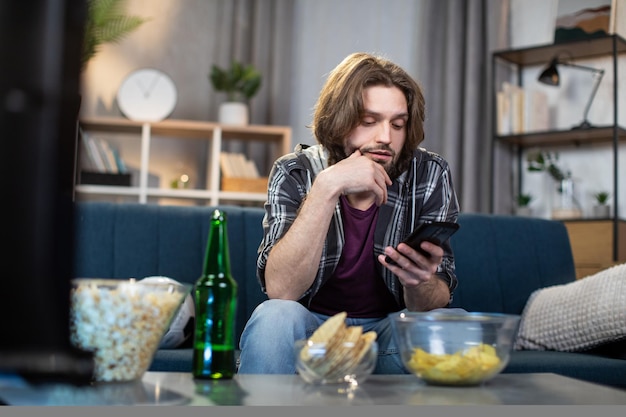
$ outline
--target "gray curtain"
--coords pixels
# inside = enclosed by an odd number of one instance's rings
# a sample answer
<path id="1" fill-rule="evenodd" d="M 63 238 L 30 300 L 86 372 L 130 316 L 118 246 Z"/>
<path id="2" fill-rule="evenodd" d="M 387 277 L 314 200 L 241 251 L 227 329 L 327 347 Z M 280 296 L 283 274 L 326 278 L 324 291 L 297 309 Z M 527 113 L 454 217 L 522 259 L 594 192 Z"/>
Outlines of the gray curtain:
<path id="1" fill-rule="evenodd" d="M 219 17 L 217 30 L 210 33 L 222 33 L 210 61 L 222 67 L 229 66 L 232 60 L 237 60 L 245 64 L 252 64 L 263 74 L 262 87 L 259 92 L 250 102 L 250 123 L 265 125 L 289 125 L 290 119 L 289 97 L 291 97 L 290 83 L 285 81 L 291 79 L 293 0 L 234 0 L 217 2 L 216 12 Z M 262 171 L 271 165 L 274 153 L 263 143 L 228 141 L 227 150 L 232 152 L 239 151 L 251 156 Z M 225 98 L 215 94 L 210 104 L 215 115 L 220 102 Z"/>
<path id="2" fill-rule="evenodd" d="M 507 195 L 505 189 L 509 187 L 510 168 L 513 163 L 507 150 L 500 150 L 492 156 L 492 116 L 491 107 L 493 92 L 491 52 L 509 46 L 508 30 L 509 0 L 425 0 L 421 21 L 420 46 L 421 55 L 416 58 L 419 77 L 425 91 L 427 112 L 425 147 L 444 156 L 450 164 L 462 212 L 483 212 L 498 211 L 503 202 L 492 202 L 493 195 Z"/>

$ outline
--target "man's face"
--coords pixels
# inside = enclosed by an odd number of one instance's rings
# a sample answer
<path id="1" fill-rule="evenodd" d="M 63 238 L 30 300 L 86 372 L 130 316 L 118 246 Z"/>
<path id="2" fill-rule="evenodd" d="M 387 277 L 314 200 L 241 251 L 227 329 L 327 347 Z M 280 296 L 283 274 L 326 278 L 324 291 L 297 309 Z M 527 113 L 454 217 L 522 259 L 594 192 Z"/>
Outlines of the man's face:
<path id="1" fill-rule="evenodd" d="M 364 114 L 359 124 L 346 139 L 345 149 L 346 155 L 351 155 L 355 150 L 359 149 L 363 155 L 384 166 L 385 170 L 389 173 L 397 160 L 405 142 L 406 136 L 406 126 L 408 118 L 407 101 L 401 90 L 396 87 L 373 86 L 364 89 Z"/>

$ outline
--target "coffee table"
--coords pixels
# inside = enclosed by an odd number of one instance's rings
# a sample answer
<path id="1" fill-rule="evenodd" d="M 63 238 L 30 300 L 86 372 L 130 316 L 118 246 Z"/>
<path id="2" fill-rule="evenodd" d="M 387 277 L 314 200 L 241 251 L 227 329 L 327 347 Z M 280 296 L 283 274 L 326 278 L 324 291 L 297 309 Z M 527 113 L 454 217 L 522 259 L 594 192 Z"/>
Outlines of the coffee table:
<path id="1" fill-rule="evenodd" d="M 147 372 L 141 381 L 129 383 L 107 383 L 84 387 L 79 387 L 63 384 L 51 384 L 34 386 L 3 382 L 0 378 L 0 399 L 11 405 L 171 405 L 220 406 L 243 405 L 285 406 L 320 405 L 330 406 L 357 405 L 462 405 L 470 404 L 485 405 L 622 405 L 626 404 L 626 391 L 608 387 L 549 373 L 521 374 L 501 374 L 479 387 L 443 387 L 429 386 L 419 381 L 412 375 L 373 375 L 357 387 L 313 386 L 305 383 L 296 375 L 236 375 L 234 379 L 221 381 L 195 381 L 189 373 L 161 372 Z"/>

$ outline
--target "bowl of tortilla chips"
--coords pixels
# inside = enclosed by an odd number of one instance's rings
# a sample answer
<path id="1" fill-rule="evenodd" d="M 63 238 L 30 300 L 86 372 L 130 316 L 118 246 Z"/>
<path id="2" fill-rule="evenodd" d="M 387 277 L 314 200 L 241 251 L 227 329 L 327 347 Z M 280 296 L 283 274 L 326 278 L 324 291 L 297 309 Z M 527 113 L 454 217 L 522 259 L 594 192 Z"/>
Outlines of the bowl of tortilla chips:
<path id="1" fill-rule="evenodd" d="M 331 317 L 318 328 L 310 338 L 296 341 L 294 347 L 297 373 L 308 383 L 319 385 L 334 384 L 344 384 L 357 385 L 362 382 L 371 374 L 375 367 L 377 359 L 378 347 L 376 341 L 376 331 L 364 332 L 360 326 L 347 326 L 345 320 L 347 316 L 344 311 Z"/>

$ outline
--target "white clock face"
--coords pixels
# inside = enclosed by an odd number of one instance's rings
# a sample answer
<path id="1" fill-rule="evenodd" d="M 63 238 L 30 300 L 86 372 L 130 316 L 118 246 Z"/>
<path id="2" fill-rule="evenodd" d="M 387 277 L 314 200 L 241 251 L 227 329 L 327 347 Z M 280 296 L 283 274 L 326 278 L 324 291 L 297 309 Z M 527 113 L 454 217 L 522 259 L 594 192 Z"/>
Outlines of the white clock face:
<path id="1" fill-rule="evenodd" d="M 126 117 L 132 120 L 151 122 L 163 120 L 171 114 L 177 102 L 177 93 L 174 83 L 168 75 L 158 70 L 147 68 L 137 70 L 128 75 L 121 85 L 118 90 L 117 99 L 120 110 Z"/>

